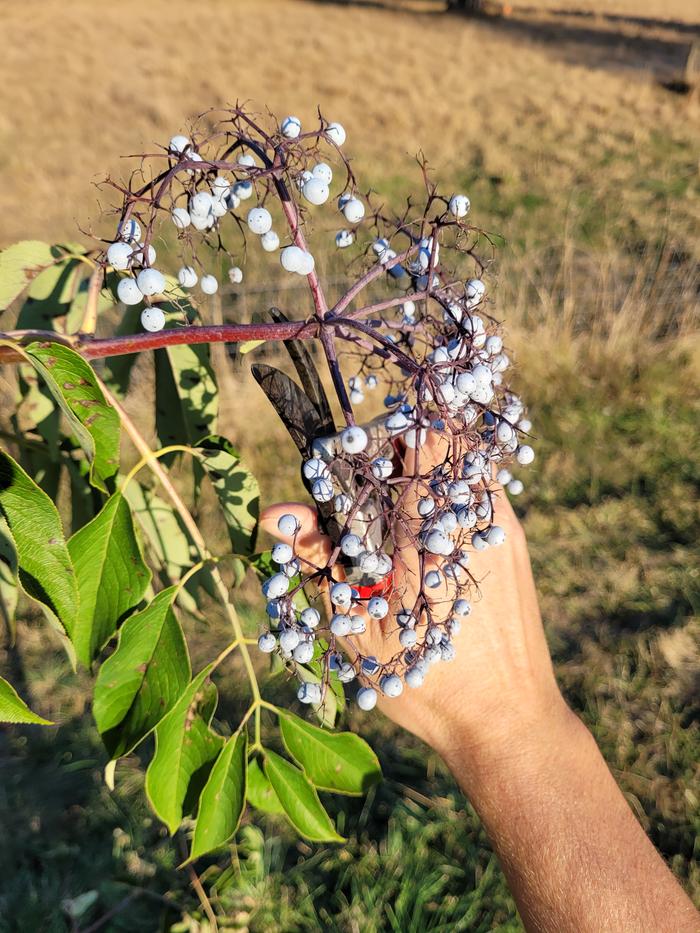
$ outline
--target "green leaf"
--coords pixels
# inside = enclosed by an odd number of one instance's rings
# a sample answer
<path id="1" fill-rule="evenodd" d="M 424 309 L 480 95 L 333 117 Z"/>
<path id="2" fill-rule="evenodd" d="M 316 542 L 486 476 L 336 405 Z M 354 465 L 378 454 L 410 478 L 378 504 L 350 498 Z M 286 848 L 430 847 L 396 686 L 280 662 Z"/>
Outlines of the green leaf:
<path id="1" fill-rule="evenodd" d="M 313 786 L 302 771 L 271 750 L 265 749 L 264 770 L 288 818 L 297 831 L 306 839 L 317 842 L 344 842 L 344 838 L 338 835 L 329 816 L 323 807 Z"/>
<path id="2" fill-rule="evenodd" d="M 121 493 L 116 493 L 109 499 L 96 517 L 72 536 L 68 542 L 68 550 L 74 565 L 79 594 L 79 608 L 75 625 L 67 631 L 75 646 L 77 659 L 87 666 L 116 630 L 126 613 L 140 602 L 150 581 L 151 574 L 144 562 L 134 530 L 130 509 Z"/>
<path id="3" fill-rule="evenodd" d="M 18 585 L 17 581 L 18 571 L 16 550 L 6 521 L 0 513 L 0 616 L 9 634 L 11 643 L 14 644 L 16 639 L 16 628 L 15 615 L 18 598 Z"/>
<path id="4" fill-rule="evenodd" d="M 177 830 L 185 813 L 191 812 L 207 779 L 212 764 L 219 752 L 224 741 L 208 728 L 217 702 L 216 687 L 208 680 L 212 667 L 211 663 L 197 675 L 175 705 L 156 727 L 156 751 L 146 773 L 146 792 L 153 809 L 172 834 Z"/>
<path id="5" fill-rule="evenodd" d="M 257 759 L 253 759 L 248 763 L 247 780 L 247 799 L 250 804 L 261 811 L 271 814 L 285 814 L 285 810 Z"/>
<path id="6" fill-rule="evenodd" d="M 199 442 L 195 451 L 206 471 L 216 492 L 225 517 L 234 554 L 253 554 L 258 525 L 260 492 L 257 481 L 250 471 L 243 465 L 235 448 L 224 437 L 213 435 L 205 438 Z"/>
<path id="7" fill-rule="evenodd" d="M 155 352 L 156 372 L 156 429 L 162 447 L 174 443 L 193 445 L 201 436 L 216 432 L 218 412 L 218 392 L 208 346 L 201 344 L 169 347 Z"/>
<path id="8" fill-rule="evenodd" d="M 0 313 L 8 307 L 14 300 L 42 270 L 54 262 L 54 254 L 50 245 L 39 241 L 22 241 L 9 246 L 0 253 Z"/>
<path id="9" fill-rule="evenodd" d="M 51 721 L 45 719 L 32 712 L 9 683 L 5 679 L 0 677 L 0 722 L 46 725 L 53 725 Z"/>
<path id="10" fill-rule="evenodd" d="M 65 542 L 59 513 L 51 500 L 7 453 L 0 449 L 0 508 L 6 520 L 16 549 L 19 581 L 27 595 L 49 608 L 67 630 L 73 629 L 78 609 L 78 594 L 73 565 Z"/>
<path id="11" fill-rule="evenodd" d="M 73 430 L 91 465 L 90 480 L 100 490 L 107 492 L 105 481 L 115 475 L 119 465 L 119 443 L 120 421 L 116 410 L 108 404 L 97 381 L 95 374 L 87 362 L 77 353 L 68 347 L 56 343 L 48 344 L 32 343 L 26 348 L 26 352 L 69 421 Z"/>
<path id="12" fill-rule="evenodd" d="M 239 825 L 245 804 L 246 790 L 247 734 L 243 731 L 228 740 L 213 767 L 200 798 L 198 812 L 191 849 L 191 859 L 197 858 L 226 843 L 235 833 Z"/>
<path id="13" fill-rule="evenodd" d="M 173 707 L 190 682 L 191 670 L 186 641 L 171 606 L 178 588 L 174 586 L 160 592 L 146 608 L 130 617 L 121 628 L 116 650 L 102 665 L 98 673 L 94 690 L 93 715 L 108 752 L 113 759 L 126 755 L 150 732 Z"/>
<path id="14" fill-rule="evenodd" d="M 361 737 L 351 732 L 333 733 L 311 724 L 285 710 L 280 712 L 280 728 L 286 749 L 303 769 L 306 775 L 318 789 L 352 795 L 361 795 L 381 779 L 381 769 L 376 755 Z"/>

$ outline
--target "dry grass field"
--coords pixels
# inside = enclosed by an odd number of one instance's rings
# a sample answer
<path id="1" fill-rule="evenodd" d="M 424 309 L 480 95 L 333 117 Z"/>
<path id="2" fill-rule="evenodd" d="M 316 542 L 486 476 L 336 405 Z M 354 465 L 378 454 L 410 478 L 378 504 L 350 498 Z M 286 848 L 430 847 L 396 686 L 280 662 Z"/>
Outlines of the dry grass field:
<path id="1" fill-rule="evenodd" d="M 570 702 L 593 731 L 636 813 L 687 889 L 700 902 L 699 668 L 700 656 L 700 510 L 698 297 L 700 290 L 700 107 L 697 95 L 672 92 L 661 84 L 682 73 L 692 43 L 700 40 L 700 13 L 690 0 L 542 0 L 515 2 L 508 18 L 447 15 L 433 2 L 314 2 L 310 0 L 126 0 L 110 5 L 81 0 L 0 0 L 0 247 L 22 237 L 61 240 L 108 234 L 95 181 L 128 170 L 119 157 L 161 144 L 203 110 L 239 99 L 311 120 L 316 110 L 345 124 L 357 174 L 397 204 L 420 183 L 414 156 L 422 148 L 437 178 L 470 194 L 475 221 L 503 238 L 492 274 L 496 313 L 506 321 L 523 395 L 531 403 L 540 464 L 517 508 L 524 519 L 559 680 Z M 341 801 L 334 813 L 351 838 L 344 850 L 304 846 L 278 825 L 265 838 L 255 820 L 246 825 L 232 868 L 224 858 L 204 873 L 223 927 L 269 933 L 322 930 L 343 933 L 521 930 L 521 925 L 477 819 L 440 763 L 420 745 L 377 718 L 354 722 L 379 749 L 387 779 L 369 802 Z M 142 804 L 137 764 L 123 766 L 115 795 L 100 780 L 105 759 L 86 708 L 86 688 L 57 651 L 47 657 L 43 635 L 29 615 L 20 628 L 21 662 L 37 709 L 66 723 L 50 737 L 15 729 L 0 738 L 0 818 L 16 848 L 0 852 L 0 932 L 72 929 L 57 905 L 92 888 L 100 894 L 86 927 L 131 892 L 137 899 L 100 929 L 136 933 L 168 928 L 154 893 L 171 897 L 173 929 L 205 932 L 196 898 L 176 868 L 180 857 Z M 296 456 L 281 431 L 274 428 L 241 361 L 221 372 L 232 385 L 222 426 L 260 477 L 265 500 L 298 491 Z M 225 318 L 245 318 L 276 297 L 258 280 L 223 305 Z M 145 367 L 127 404 L 138 418 L 149 383 Z M 271 471 L 280 450 L 288 452 L 288 470 Z M 258 623 L 253 603 L 244 607 L 252 627 Z M 210 634 L 221 624 L 213 612 Z"/>

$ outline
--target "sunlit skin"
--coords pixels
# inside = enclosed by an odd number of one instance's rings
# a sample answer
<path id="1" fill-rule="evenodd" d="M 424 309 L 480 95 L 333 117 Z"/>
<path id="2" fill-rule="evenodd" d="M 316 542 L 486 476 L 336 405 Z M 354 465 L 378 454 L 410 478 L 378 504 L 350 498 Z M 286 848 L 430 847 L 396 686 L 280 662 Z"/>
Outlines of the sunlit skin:
<path id="1" fill-rule="evenodd" d="M 454 641 L 457 660 L 431 668 L 421 688 L 407 689 L 396 699 L 380 697 L 378 706 L 389 718 L 427 742 L 441 755 L 484 822 L 528 930 L 567 933 L 598 933 L 606 931 L 689 933 L 700 930 L 699 915 L 637 822 L 587 729 L 567 706 L 557 686 L 543 628 L 524 532 L 502 490 L 495 497 L 495 520 L 508 534 L 504 546 L 472 553 L 469 566 L 480 593 Z M 390 621 L 416 588 L 417 554 L 410 535 L 396 544 L 394 610 L 383 622 L 367 619 L 367 632 L 354 638 L 359 652 L 385 660 L 399 651 L 398 628 Z M 296 554 L 317 566 L 324 565 L 333 549 L 330 540 L 319 531 L 315 509 L 303 504 L 286 503 L 269 507 L 262 515 L 262 527 L 276 537 L 294 543 Z M 439 463 L 444 456 L 443 441 L 431 434 L 421 449 L 421 464 Z M 277 520 L 287 512 L 295 515 L 301 527 L 294 538 L 279 535 Z M 449 591 L 433 593 L 436 606 L 444 604 L 446 616 L 451 604 Z M 404 462 L 406 476 L 413 472 L 413 453 L 407 450 Z M 409 514 L 415 515 L 416 496 L 405 504 Z"/>

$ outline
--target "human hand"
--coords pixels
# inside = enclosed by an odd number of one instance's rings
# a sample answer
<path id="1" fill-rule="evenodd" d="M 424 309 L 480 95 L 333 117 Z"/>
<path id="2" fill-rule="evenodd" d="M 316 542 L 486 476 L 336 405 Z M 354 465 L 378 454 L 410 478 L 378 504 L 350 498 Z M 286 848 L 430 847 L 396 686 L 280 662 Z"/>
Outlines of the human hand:
<path id="1" fill-rule="evenodd" d="M 461 758 L 465 748 L 477 748 L 483 744 L 510 746 L 518 732 L 563 707 L 545 639 L 523 530 L 502 490 L 495 491 L 495 522 L 507 532 L 503 546 L 472 552 L 468 568 L 474 581 L 475 596 L 471 612 L 452 639 L 456 652 L 456 660 L 430 668 L 420 689 L 406 688 L 398 698 L 379 697 L 379 707 L 387 716 L 434 747 L 449 762 L 454 761 L 453 746 L 459 742 Z M 404 538 L 395 542 L 392 611 L 382 622 L 366 617 L 366 633 L 353 637 L 357 648 L 364 656 L 374 656 L 382 663 L 400 653 L 399 629 L 392 620 L 400 607 L 414 605 L 419 579 L 418 557 L 409 521 Z M 319 531 L 316 510 L 306 504 L 284 503 L 264 510 L 261 527 L 280 539 L 276 521 L 285 513 L 293 513 L 300 525 L 294 543 L 296 555 L 316 566 L 325 566 L 333 548 L 330 539 Z M 420 449 L 421 470 L 427 470 L 445 458 L 443 437 L 431 432 Z M 443 578 L 442 586 L 430 593 L 436 620 L 448 618 L 455 595 L 451 585 Z M 415 506 L 420 493 L 409 491 L 402 507 L 418 527 L 420 523 Z M 407 449 L 403 457 L 404 476 L 413 476 L 415 451 Z"/>

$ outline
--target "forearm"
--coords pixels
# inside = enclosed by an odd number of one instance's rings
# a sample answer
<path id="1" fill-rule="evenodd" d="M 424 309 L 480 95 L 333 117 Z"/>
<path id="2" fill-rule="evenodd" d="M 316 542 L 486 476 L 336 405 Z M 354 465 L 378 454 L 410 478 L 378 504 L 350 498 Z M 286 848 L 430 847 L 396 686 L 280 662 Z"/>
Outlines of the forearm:
<path id="1" fill-rule="evenodd" d="M 590 733 L 561 700 L 544 715 L 524 713 L 498 735 L 480 744 L 471 733 L 464 743 L 452 741 L 447 761 L 484 822 L 528 930 L 582 933 L 609 931 L 689 933 L 700 929 L 697 913 L 634 817 L 608 769 Z"/>

